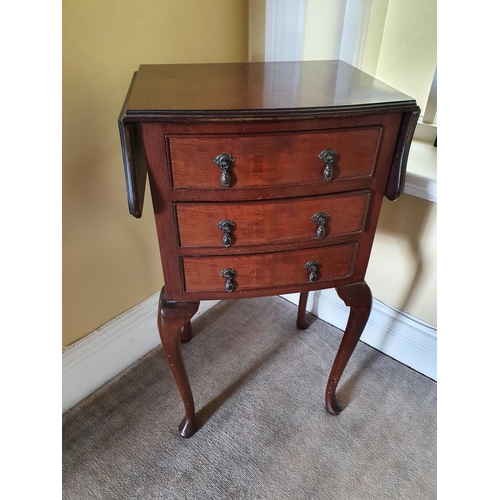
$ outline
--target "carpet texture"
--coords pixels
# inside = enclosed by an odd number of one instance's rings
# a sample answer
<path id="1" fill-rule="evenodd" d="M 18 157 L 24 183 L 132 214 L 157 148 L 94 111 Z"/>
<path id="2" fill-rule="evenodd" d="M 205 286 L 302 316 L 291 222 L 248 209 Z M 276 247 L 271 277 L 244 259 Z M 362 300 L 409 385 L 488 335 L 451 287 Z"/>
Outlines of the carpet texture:
<path id="1" fill-rule="evenodd" d="M 338 395 L 346 409 L 337 417 L 325 412 L 323 401 L 326 382 L 343 332 L 310 315 L 311 327 L 304 332 L 295 328 L 296 306 L 279 297 L 223 301 L 193 322 L 194 338 L 182 347 L 197 410 L 199 429 L 193 437 L 185 439 L 178 436 L 177 427 L 184 414 L 181 400 L 161 347 L 152 351 L 103 387 L 63 415 L 62 492 L 63 499 L 175 499 L 325 499 L 428 500 L 436 498 L 436 383 L 420 374 L 360 342 L 341 379 Z"/>

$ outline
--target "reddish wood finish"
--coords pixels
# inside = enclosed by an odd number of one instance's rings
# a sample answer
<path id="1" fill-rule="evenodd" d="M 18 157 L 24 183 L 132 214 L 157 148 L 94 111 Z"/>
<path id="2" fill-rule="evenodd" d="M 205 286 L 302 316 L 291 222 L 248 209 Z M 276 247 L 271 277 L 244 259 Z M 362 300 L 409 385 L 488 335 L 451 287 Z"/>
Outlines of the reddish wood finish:
<path id="1" fill-rule="evenodd" d="M 175 204 L 180 243 L 180 247 L 213 247 L 221 249 L 223 232 L 217 227 L 218 222 L 224 219 L 232 219 L 237 226 L 232 231 L 232 247 L 265 244 L 274 244 L 301 241 L 318 240 L 317 233 L 318 226 L 311 219 L 318 212 L 327 212 L 330 216 L 325 225 L 326 233 L 324 237 L 325 241 L 342 234 L 354 234 L 362 232 L 366 220 L 371 192 L 365 191 L 329 196 L 312 197 L 257 203 L 253 202 L 241 203 L 181 203 Z"/>
<path id="2" fill-rule="evenodd" d="M 334 163 L 334 179 L 345 179 L 371 176 L 374 169 L 381 127 L 370 128 L 336 129 L 326 132 L 282 134 L 265 134 L 258 136 L 169 138 L 169 142 L 174 188 L 214 189 L 219 188 L 224 189 L 220 182 L 221 171 L 214 163 L 214 158 L 221 153 L 230 153 L 235 161 L 229 172 L 232 178 L 231 187 L 235 189 L 304 184 L 322 184 L 325 165 L 317 156 L 326 148 L 334 148 L 339 154 Z"/>
<path id="3" fill-rule="evenodd" d="M 180 341 L 181 343 L 185 343 L 189 342 L 192 338 L 192 332 L 191 323 L 189 320 L 189 322 L 185 324 L 182 328 L 180 332 Z"/>
<path id="4" fill-rule="evenodd" d="M 122 148 L 122 153 L 125 169 L 125 177 L 128 197 L 129 211 L 135 217 L 140 218 L 142 214 L 143 205 L 147 175 L 147 169 L 144 157 L 144 153 L 137 124 L 133 122 L 129 123 L 119 120 L 119 130 Z M 127 94 L 121 115 L 125 114 L 125 107 L 133 87 L 137 73 L 135 72 Z"/>
<path id="5" fill-rule="evenodd" d="M 180 392 L 185 408 L 186 414 L 179 426 L 179 431 L 182 437 L 190 437 L 196 430 L 196 424 L 194 402 L 184 363 L 180 346 L 180 333 L 184 326 L 189 323 L 191 318 L 196 312 L 199 306 L 199 302 L 168 302 L 163 288 L 160 295 L 158 311 L 158 327 L 161 339 L 167 358 L 171 370 Z"/>
<path id="6" fill-rule="evenodd" d="M 406 171 L 406 167 L 410 146 L 420 113 L 419 109 L 409 113 L 405 113 L 400 130 L 393 160 L 386 188 L 384 193 L 387 198 L 392 201 L 396 201 L 402 195 L 405 183 Z"/>
<path id="7" fill-rule="evenodd" d="M 328 286 L 324 283 L 351 276 L 353 270 L 357 247 L 357 242 L 329 247 L 314 248 L 297 251 L 244 255 L 198 257 L 186 257 L 182 260 L 184 272 L 186 296 L 193 291 L 224 291 L 223 281 L 218 272 L 226 267 L 236 269 L 235 290 L 255 290 L 261 288 L 282 287 L 290 285 L 305 285 L 309 283 L 308 277 L 310 273 L 303 267 L 309 260 L 318 260 L 321 264 L 318 274 L 318 285 L 325 287 L 332 287 L 331 282 Z"/>
<path id="8" fill-rule="evenodd" d="M 160 335 L 187 413 L 179 429 L 185 438 L 196 431 L 193 399 L 179 345 L 191 339 L 190 320 L 200 300 L 253 297 L 300 292 L 297 327 L 307 329 L 306 306 L 308 292 L 334 286 L 351 310 L 348 324 L 327 385 L 326 408 L 332 414 L 342 409 L 335 395 L 339 380 L 368 318 L 372 295 L 364 281 L 383 197 L 396 200 L 403 191 L 407 156 L 419 110 L 414 100 L 342 61 L 315 61 L 307 62 L 168 65 L 145 65 L 135 74 L 119 119 L 130 213 L 141 217 L 146 173 L 149 177 L 165 285 L 160 300 L 158 320 Z M 332 163 L 333 177 L 325 180 L 325 162 L 317 156 L 326 148 L 336 149 L 337 156 Z M 319 211 L 330 215 L 318 235 L 318 224 L 310 219 Z M 225 240 L 217 224 L 225 218 L 233 222 Z M 233 164 L 215 164 L 214 159 L 220 154 L 231 155 Z"/>
<path id="9" fill-rule="evenodd" d="M 305 330 L 310 326 L 310 324 L 306 317 L 306 308 L 308 297 L 308 292 L 301 292 L 299 298 L 298 311 L 296 325 L 298 329 Z"/>
<path id="10" fill-rule="evenodd" d="M 289 61 L 285 62 L 197 64 L 140 65 L 133 91 L 127 100 L 126 115 L 137 119 L 147 117 L 147 121 L 157 118 L 161 119 L 223 117 L 233 116 L 244 117 L 277 117 L 301 115 L 318 116 L 334 113 L 349 113 L 365 111 L 372 113 L 378 109 L 415 106 L 413 99 L 382 82 L 342 61 Z"/>
<path id="11" fill-rule="evenodd" d="M 336 289 L 339 296 L 350 309 L 347 325 L 330 374 L 325 395 L 325 404 L 327 411 L 331 414 L 336 415 L 342 411 L 342 406 L 336 397 L 336 390 L 341 376 L 354 350 L 368 320 L 370 314 L 372 302 L 372 296 L 369 286 L 364 282 L 339 287 Z"/>

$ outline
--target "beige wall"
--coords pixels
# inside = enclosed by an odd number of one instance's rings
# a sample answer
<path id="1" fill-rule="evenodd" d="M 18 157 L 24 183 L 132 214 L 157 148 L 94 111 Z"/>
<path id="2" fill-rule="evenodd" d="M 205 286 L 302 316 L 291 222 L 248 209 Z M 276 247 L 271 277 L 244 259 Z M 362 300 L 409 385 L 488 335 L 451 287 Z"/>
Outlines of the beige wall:
<path id="1" fill-rule="evenodd" d="M 151 203 L 148 192 L 142 219 L 134 219 L 128 212 L 117 120 L 132 75 L 141 63 L 227 62 L 246 61 L 248 56 L 248 1 L 206 0 L 123 0 L 116 2 L 105 0 L 63 0 L 63 292 L 63 346 L 68 346 L 159 290 L 162 285 L 162 276 Z"/>
<path id="2" fill-rule="evenodd" d="M 434 325 L 437 324 L 437 218 L 437 204 L 405 194 L 396 202 L 384 200 L 366 278 L 375 298 L 387 304 L 409 313 L 414 316 Z"/>
<path id="3" fill-rule="evenodd" d="M 248 0 L 249 13 L 248 26 L 248 62 L 261 62 L 265 60 L 265 40 L 266 18 L 266 0 Z"/>
<path id="4" fill-rule="evenodd" d="M 398 0 L 389 0 L 386 17 L 375 76 L 415 98 L 422 109 L 425 108 L 437 61 L 437 0 L 420 0 L 416 1 Z"/>
<path id="5" fill-rule="evenodd" d="M 339 8 L 338 2 L 324 2 L 320 0 L 307 0 L 306 5 L 306 10 L 303 47 L 303 60 L 327 60 L 338 59 L 338 54 L 340 53 L 342 37 L 342 28 L 344 20 L 344 9 Z"/>
<path id="6" fill-rule="evenodd" d="M 403 310 L 429 323 L 437 326 L 437 204 L 404 194 L 395 204 L 385 199 L 367 274 L 367 281 L 370 285 L 374 296 L 379 300 Z M 426 104 L 437 61 L 437 0 L 420 0 L 414 3 L 403 0 L 382 0 L 373 3 L 369 29 L 370 40 L 374 46 L 380 45 L 375 65 L 373 52 L 367 46 L 362 69 L 372 74 L 381 80 L 416 99 L 423 112 Z M 385 14 L 385 23 L 380 22 Z"/>

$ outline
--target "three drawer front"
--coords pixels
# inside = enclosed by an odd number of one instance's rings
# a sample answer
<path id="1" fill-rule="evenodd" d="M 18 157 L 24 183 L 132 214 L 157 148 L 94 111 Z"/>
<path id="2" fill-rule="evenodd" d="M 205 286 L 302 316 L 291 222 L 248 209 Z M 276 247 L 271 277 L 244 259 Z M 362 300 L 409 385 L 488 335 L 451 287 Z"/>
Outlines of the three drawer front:
<path id="1" fill-rule="evenodd" d="M 182 258 L 182 263 L 184 278 L 184 287 L 186 292 L 225 292 L 252 290 L 266 288 L 294 286 L 318 282 L 326 282 L 351 276 L 353 272 L 358 242 L 319 248 L 293 251 L 246 255 L 187 257 Z"/>
<path id="2" fill-rule="evenodd" d="M 267 187 L 291 185 L 307 185 L 333 181 L 369 177 L 373 176 L 382 127 L 375 126 L 306 133 L 295 133 L 231 136 L 169 137 L 168 144 L 174 190 L 179 188 L 204 189 L 233 189 Z"/>
<path id="3" fill-rule="evenodd" d="M 239 247 L 249 245 L 289 243 L 310 240 L 327 239 L 343 234 L 355 234 L 364 231 L 371 193 L 367 190 L 357 192 L 325 196 L 318 196 L 293 200 L 229 203 L 180 203 L 176 205 L 177 221 L 180 247 L 214 248 L 231 247 Z"/>

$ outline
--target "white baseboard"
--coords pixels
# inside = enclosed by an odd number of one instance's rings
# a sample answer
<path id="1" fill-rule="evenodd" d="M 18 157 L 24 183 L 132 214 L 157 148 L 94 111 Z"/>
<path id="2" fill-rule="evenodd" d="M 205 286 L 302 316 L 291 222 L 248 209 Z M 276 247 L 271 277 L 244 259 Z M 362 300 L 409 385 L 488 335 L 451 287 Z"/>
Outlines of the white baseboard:
<path id="1" fill-rule="evenodd" d="M 66 411 L 82 400 L 160 344 L 160 340 L 157 328 L 157 315 L 159 292 L 122 314 L 80 341 L 67 348 L 62 354 L 62 411 Z M 437 338 L 435 327 L 394 309 L 374 299 L 371 314 L 361 340 L 379 350 L 432 379 L 437 380 L 436 367 Z M 307 310 L 319 318 L 344 330 L 348 315 L 348 309 L 337 295 L 334 289 L 309 294 Z M 219 301 L 202 301 L 193 320 L 215 305 Z M 298 304 L 299 293 L 281 296 L 293 303 Z"/>
<path id="2" fill-rule="evenodd" d="M 437 332 L 436 327 L 374 299 L 370 316 L 362 336 L 361 340 L 367 344 L 434 380 L 437 380 Z M 314 315 L 330 324 L 344 330 L 348 318 L 349 310 L 333 289 L 328 289 L 309 294 L 306 309 Z M 281 296 L 296 305 L 299 300 L 299 294 L 290 294 Z"/>
<path id="3" fill-rule="evenodd" d="M 157 328 L 157 313 L 159 292 L 117 317 L 76 343 L 64 350 L 62 357 L 62 407 L 63 413 L 82 400 L 160 344 L 160 339 Z M 196 319 L 219 301 L 202 301 L 198 311 L 192 319 Z"/>

